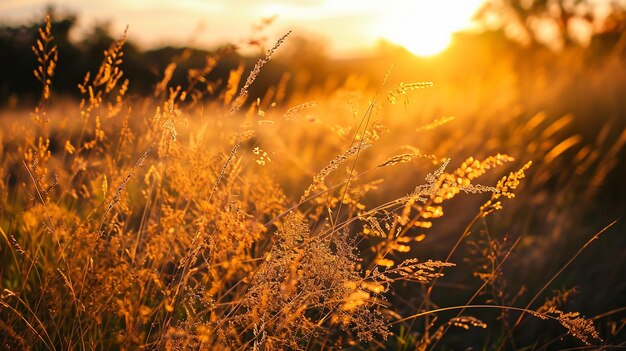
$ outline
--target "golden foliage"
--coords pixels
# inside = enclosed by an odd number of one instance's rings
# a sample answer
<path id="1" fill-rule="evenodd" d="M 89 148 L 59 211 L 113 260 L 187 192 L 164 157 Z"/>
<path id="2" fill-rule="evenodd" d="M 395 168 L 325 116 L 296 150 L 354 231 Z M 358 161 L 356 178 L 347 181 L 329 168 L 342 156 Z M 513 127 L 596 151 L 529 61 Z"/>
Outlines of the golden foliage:
<path id="1" fill-rule="evenodd" d="M 202 67 L 188 71 L 186 86 L 170 86 L 177 62 L 169 63 L 150 97 L 130 97 L 122 66 L 125 33 L 107 49 L 95 74 L 87 72 L 79 88 L 83 99 L 64 113 L 77 124 L 70 126 L 51 113 L 50 128 L 23 127 L 27 132 L 1 144 L 1 174 L 11 180 L 0 186 L 0 228 L 3 241 L 0 274 L 0 336 L 7 347 L 42 349 L 157 349 L 172 350 L 267 349 L 312 349 L 352 347 L 398 347 L 393 321 L 402 321 L 407 311 L 427 312 L 435 306 L 430 296 L 433 287 L 454 264 L 451 259 L 458 243 L 444 260 L 421 259 L 429 250 L 417 251 L 436 235 L 437 224 L 449 219 L 447 205 L 460 194 L 490 194 L 490 200 L 480 209 L 479 218 L 501 208 L 500 199 L 513 197 L 531 162 L 501 179 L 495 187 L 476 184 L 476 179 L 514 160 L 511 156 L 498 153 L 480 160 L 469 156 L 455 170 L 447 170 L 453 160 L 422 153 L 413 147 L 384 161 L 359 155 L 374 144 L 390 145 L 387 126 L 375 119 L 382 110 L 376 100 L 369 103 L 366 114 L 348 126 L 322 119 L 330 95 L 314 101 L 305 95 L 299 104 L 286 98 L 288 76 L 283 77 L 271 93 L 249 105 L 251 113 L 239 113 L 246 103 L 251 85 L 290 33 L 281 37 L 254 67 L 239 90 L 244 64 L 229 72 L 226 84 L 212 84 L 207 77 L 225 51 L 207 57 Z M 35 74 L 45 88 L 37 114 L 46 111 L 57 59 L 49 16 L 33 49 L 39 62 Z M 492 283 L 511 247 L 492 238 L 474 245 L 485 266 L 473 272 L 487 284 Z M 591 320 L 556 309 L 557 298 L 536 314 L 552 316 L 584 343 L 600 339 Z M 488 326 L 477 318 L 459 315 L 438 326 L 428 321 L 417 350 L 436 344 L 451 326 L 482 329 Z M 395 197 L 396 181 L 415 178 L 379 173 L 407 166 L 413 172 L 422 160 L 439 165 L 408 191 L 382 204 L 377 199 Z M 403 83 L 386 93 L 389 104 L 433 83 Z M 552 147 L 549 162 L 581 141 L 574 137 Z M 279 180 L 296 169 L 313 176 L 310 182 Z M 409 298 L 416 306 L 393 305 L 416 284 L 421 293 Z M 451 120 L 447 116 L 417 130 L 431 130 Z M 324 164 L 307 163 L 317 155 L 325 158 Z M 470 234 L 475 221 L 464 231 L 459 243 Z M 196 118 L 208 110 L 212 118 L 200 121 Z M 411 332 L 402 342 L 418 339 Z M 346 150 L 348 135 L 354 139 Z M 208 92 L 216 98 L 203 100 Z M 318 138 L 309 143 L 304 136 Z"/>

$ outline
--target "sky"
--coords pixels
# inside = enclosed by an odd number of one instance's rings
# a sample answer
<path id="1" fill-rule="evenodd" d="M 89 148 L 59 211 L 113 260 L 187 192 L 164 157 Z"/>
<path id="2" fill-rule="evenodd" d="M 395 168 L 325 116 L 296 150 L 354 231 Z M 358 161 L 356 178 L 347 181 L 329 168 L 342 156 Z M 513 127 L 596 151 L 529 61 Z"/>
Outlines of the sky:
<path id="1" fill-rule="evenodd" d="M 60 12 L 69 11 L 80 15 L 79 28 L 90 28 L 94 22 L 111 22 L 112 34 L 121 33 L 128 24 L 128 36 L 144 48 L 166 45 L 189 45 L 207 47 L 228 43 L 242 43 L 259 31 L 255 27 L 265 18 L 275 17 L 275 21 L 262 32 L 272 42 L 290 29 L 296 35 L 314 37 L 327 42 L 329 54 L 336 56 L 360 55 L 373 49 L 381 39 L 391 41 L 419 54 L 432 55 L 443 49 L 449 42 L 451 33 L 473 27 L 471 17 L 484 0 L 242 0 L 56 0 L 0 0 L 0 23 L 18 23 L 27 20 L 42 20 L 46 5 L 53 4 Z"/>

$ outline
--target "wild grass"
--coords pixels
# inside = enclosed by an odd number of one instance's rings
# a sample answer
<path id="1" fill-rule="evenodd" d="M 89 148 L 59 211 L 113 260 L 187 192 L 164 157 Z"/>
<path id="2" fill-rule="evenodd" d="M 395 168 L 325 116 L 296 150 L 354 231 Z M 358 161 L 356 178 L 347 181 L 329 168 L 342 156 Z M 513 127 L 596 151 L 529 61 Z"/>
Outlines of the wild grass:
<path id="1" fill-rule="evenodd" d="M 176 63 L 167 66 L 151 97 L 135 97 L 125 94 L 132 80 L 123 74 L 125 34 L 105 52 L 101 66 L 76 84 L 84 97 L 78 102 L 54 102 L 54 67 L 59 59 L 48 18 L 34 47 L 39 64 L 34 73 L 42 84 L 42 98 L 30 116 L 2 121 L 0 231 L 2 235 L 0 279 L 0 345 L 8 350 L 139 349 L 172 350 L 275 349 L 431 349 L 481 345 L 488 349 L 547 347 L 559 342 L 532 334 L 530 343 L 521 326 L 537 323 L 557 334 L 570 334 L 563 343 L 607 348 L 610 344 L 597 328 L 600 318 L 620 312 L 616 310 L 596 319 L 566 309 L 574 290 L 559 291 L 553 298 L 542 293 L 605 230 L 597 232 L 555 275 L 541 274 L 545 284 L 527 297 L 506 268 L 523 240 L 492 232 L 487 218 L 506 212 L 532 172 L 532 183 L 554 175 L 550 164 L 579 141 L 575 136 L 562 140 L 550 139 L 569 117 L 551 121 L 543 113 L 531 118 L 514 136 L 519 142 L 540 143 L 519 162 L 505 154 L 450 159 L 444 138 L 438 146 L 402 142 L 383 123 L 396 102 L 433 85 L 429 82 L 391 84 L 386 76 L 375 91 L 349 92 L 367 98 L 346 101 L 347 87 L 313 100 L 300 91 L 287 101 L 280 87 L 253 102 L 248 90 L 273 54 L 290 38 L 281 37 L 242 82 L 243 65 L 231 71 L 224 84 L 215 86 L 206 80 L 220 54 L 207 58 L 206 66 L 189 72 L 187 86 L 169 85 Z M 447 253 L 441 257 L 425 245 L 438 239 L 437 227 L 452 222 L 456 239 L 441 238 Z M 422 125 L 408 125 L 419 133 L 428 133 L 454 120 L 444 116 Z M 578 153 L 580 167 L 590 167 L 586 161 L 596 150 L 582 148 Z M 461 300 L 441 297 L 448 292 L 457 284 Z M 450 272 L 465 276 L 461 284 L 446 280 Z M 546 162 L 539 168 L 530 165 L 535 157 Z M 459 207 L 459 197 L 472 200 Z M 409 192 L 400 184 L 410 182 Z"/>

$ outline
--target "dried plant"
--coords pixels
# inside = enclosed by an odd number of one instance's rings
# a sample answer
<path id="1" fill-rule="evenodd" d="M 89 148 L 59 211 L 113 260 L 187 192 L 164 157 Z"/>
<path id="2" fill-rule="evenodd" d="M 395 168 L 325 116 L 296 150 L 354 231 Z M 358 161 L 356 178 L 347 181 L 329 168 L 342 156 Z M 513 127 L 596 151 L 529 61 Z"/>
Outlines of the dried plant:
<path id="1" fill-rule="evenodd" d="M 36 78 L 42 85 L 43 89 L 40 101 L 35 111 L 35 117 L 37 121 L 45 121 L 46 115 L 46 111 L 51 94 L 51 80 L 54 75 L 58 59 L 58 51 L 57 46 L 52 44 L 54 38 L 51 31 L 51 19 L 49 15 L 45 18 L 45 25 L 38 30 L 39 37 L 36 41 L 35 45 L 32 46 L 32 50 L 35 54 L 37 58 L 38 66 L 33 72 Z"/>

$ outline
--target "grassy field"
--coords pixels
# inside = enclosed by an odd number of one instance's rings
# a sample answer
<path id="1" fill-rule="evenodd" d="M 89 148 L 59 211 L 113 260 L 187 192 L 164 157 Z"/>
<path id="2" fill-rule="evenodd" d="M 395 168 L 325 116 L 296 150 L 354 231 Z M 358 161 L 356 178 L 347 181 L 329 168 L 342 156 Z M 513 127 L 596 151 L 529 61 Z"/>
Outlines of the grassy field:
<path id="1" fill-rule="evenodd" d="M 293 61 L 300 71 L 286 74 L 260 97 L 249 94 L 253 85 L 291 40 L 288 32 L 249 70 L 242 64 L 217 83 L 208 80 L 218 56 L 186 72 L 185 84 L 172 84 L 172 74 L 181 68 L 173 62 L 163 70 L 150 95 L 127 94 L 133 78 L 124 75 L 124 37 L 110 45 L 99 68 L 77 83 L 81 100 L 54 96 L 54 80 L 65 72 L 56 70 L 59 53 L 48 21 L 33 48 L 39 62 L 34 75 L 41 83 L 41 98 L 33 108 L 5 108 L 0 114 L 0 348 L 11 350 L 104 350 L 333 349 L 454 350 L 609 349 L 626 347 L 626 240 L 622 221 L 626 192 L 623 182 L 626 134 L 622 103 L 625 65 L 620 55 L 608 55 L 605 63 L 582 65 L 584 52 L 565 52 L 551 69 L 545 52 L 533 52 L 532 77 L 515 73 L 524 52 L 496 58 L 477 55 L 452 61 L 468 49 L 458 45 L 435 63 L 398 53 L 355 65 L 354 75 L 339 64 L 316 84 L 305 84 L 308 66 Z"/>

